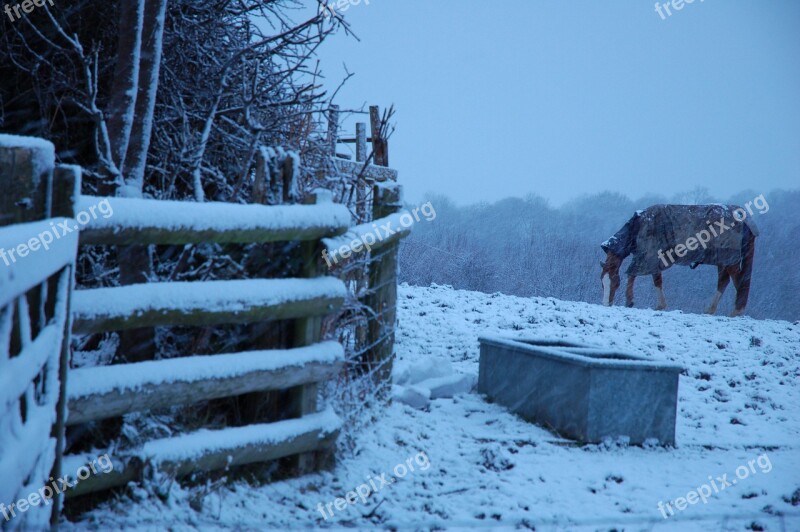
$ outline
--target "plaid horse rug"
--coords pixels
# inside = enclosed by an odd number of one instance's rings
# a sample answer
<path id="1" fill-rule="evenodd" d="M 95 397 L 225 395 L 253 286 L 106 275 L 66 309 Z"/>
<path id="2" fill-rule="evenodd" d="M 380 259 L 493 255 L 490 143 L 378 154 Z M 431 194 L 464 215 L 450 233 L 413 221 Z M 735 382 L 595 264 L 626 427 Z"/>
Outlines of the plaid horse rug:
<path id="1" fill-rule="evenodd" d="M 601 248 L 606 252 L 610 251 L 621 258 L 633 255 L 626 273 L 633 276 L 657 274 L 674 264 L 695 266 L 702 264 L 728 266 L 740 263 L 743 258 L 743 245 L 750 233 L 758 237 L 757 227 L 747 216 L 746 210 L 734 205 L 709 204 L 705 205 L 656 205 L 636 212 L 618 232 L 602 244 Z M 739 211 L 738 219 L 733 212 Z"/>

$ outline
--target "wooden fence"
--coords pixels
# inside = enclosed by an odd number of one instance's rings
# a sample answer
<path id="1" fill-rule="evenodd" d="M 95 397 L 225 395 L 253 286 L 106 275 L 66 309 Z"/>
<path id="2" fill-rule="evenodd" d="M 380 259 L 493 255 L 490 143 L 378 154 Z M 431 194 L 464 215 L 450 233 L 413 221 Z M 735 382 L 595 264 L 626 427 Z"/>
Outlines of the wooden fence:
<path id="1" fill-rule="evenodd" d="M 112 473 L 92 476 L 68 492 L 69 497 L 124 484 L 141 476 L 146 465 L 152 464 L 176 477 L 198 472 L 265 461 L 297 454 L 302 472 L 315 468 L 315 453 L 330 453 L 341 424 L 333 412 L 317 409 L 317 383 L 337 376 L 343 361 L 342 347 L 334 342 L 320 342 L 320 317 L 336 312 L 345 298 L 345 286 L 338 279 L 319 275 L 317 246 L 305 248 L 304 278 L 152 283 L 75 291 L 73 299 L 73 333 L 83 334 L 158 326 L 212 326 L 230 323 L 251 323 L 269 320 L 295 320 L 293 348 L 198 356 L 79 369 L 70 373 L 68 425 L 89 422 L 134 412 L 263 391 L 292 389 L 285 407 L 291 411 L 291 420 L 210 431 L 147 442 L 128 457 L 114 457 L 122 462 Z M 105 200 L 110 205 L 113 216 L 91 220 L 81 231 L 80 244 L 194 244 L 208 241 L 230 243 L 289 241 L 317 242 L 323 236 L 345 232 L 351 217 L 344 207 L 324 201 L 324 193 L 312 197 L 314 204 L 272 206 L 195 203 L 81 196 L 76 209 L 83 212 Z M 64 462 L 80 466 L 86 456 L 69 457 Z"/>
<path id="2" fill-rule="evenodd" d="M 337 312 L 349 288 L 322 265 L 321 251 L 352 232 L 350 212 L 321 190 L 302 204 L 265 206 L 80 196 L 80 168 L 54 166 L 52 144 L 18 137 L 0 137 L 0 183 L 3 187 L 0 245 L 10 250 L 59 223 L 70 228 L 49 247 L 19 257 L 9 266 L 0 263 L 0 479 L 0 502 L 14 502 L 43 487 L 50 476 L 72 475 L 94 457 L 82 454 L 62 456 L 65 427 L 128 414 L 257 392 L 285 390 L 283 409 L 289 419 L 193 433 L 147 441 L 136 448 L 114 454 L 112 472 L 88 476 L 65 493 L 68 498 L 124 485 L 156 470 L 175 478 L 191 474 L 293 456 L 299 473 L 311 471 L 329 461 L 342 422 L 333 411 L 317 404 L 319 384 L 340 374 L 345 359 L 341 344 L 322 339 L 322 318 Z M 155 282 L 115 287 L 71 290 L 77 245 L 123 245 L 301 242 L 302 276 L 295 278 L 183 282 Z M 292 320 L 292 345 L 285 349 L 270 349 L 211 355 L 192 355 L 166 360 L 127 363 L 69 370 L 69 334 L 86 334 L 164 326 L 211 326 L 261 322 L 269 320 Z M 403 233 L 381 245 L 385 256 L 368 280 L 376 289 L 363 292 L 375 311 L 374 344 L 369 349 L 387 361 L 391 358 L 396 269 L 396 243 Z M 397 209 L 397 188 L 375 189 L 375 221 Z M 55 503 L 10 521 L 12 527 L 41 524 L 42 517 L 57 519 L 60 500 Z M 267 183 L 256 193 L 286 198 L 290 177 L 282 173 L 283 184 Z M 102 203 L 113 214 L 107 217 L 87 216 Z"/>

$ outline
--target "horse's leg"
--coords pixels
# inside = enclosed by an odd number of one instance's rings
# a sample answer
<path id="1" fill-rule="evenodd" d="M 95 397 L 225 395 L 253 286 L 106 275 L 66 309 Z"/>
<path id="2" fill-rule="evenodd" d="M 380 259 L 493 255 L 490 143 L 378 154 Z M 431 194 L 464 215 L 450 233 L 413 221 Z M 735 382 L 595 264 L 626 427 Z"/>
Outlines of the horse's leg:
<path id="1" fill-rule="evenodd" d="M 747 241 L 743 248 L 743 259 L 741 264 L 741 268 L 734 266 L 731 268 L 736 272 L 735 283 L 737 293 L 734 310 L 731 314 L 732 318 L 743 314 L 748 301 L 751 282 L 752 269 L 754 256 L 754 252 L 755 236 L 748 232 Z"/>
<path id="2" fill-rule="evenodd" d="M 622 260 L 614 254 L 609 252 L 605 263 L 600 263 L 604 266 L 601 275 L 601 280 L 603 287 L 603 305 L 608 306 L 613 305 L 616 292 L 620 285 L 619 267 L 620 268 Z"/>
<path id="3" fill-rule="evenodd" d="M 736 317 L 742 313 L 739 309 L 739 296 L 741 293 L 742 288 L 741 287 L 742 277 L 738 267 L 736 266 L 731 266 L 727 268 L 735 290 L 737 295 L 736 300 L 734 304 L 734 309 L 729 316 Z"/>
<path id="4" fill-rule="evenodd" d="M 665 310 L 667 306 L 665 296 L 663 290 L 663 280 L 661 272 L 653 275 L 653 280 L 656 290 L 658 298 L 658 305 L 655 310 Z"/>
<path id="5" fill-rule="evenodd" d="M 713 297 L 711 302 L 705 313 L 712 314 L 712 315 L 716 313 L 717 307 L 725 290 L 728 285 L 731 278 L 731 273 L 729 268 L 721 266 L 718 266 L 718 277 L 717 290 Z"/>
<path id="6" fill-rule="evenodd" d="M 610 276 L 607 272 L 601 278 L 604 290 L 603 299 L 603 305 L 608 306 L 612 306 L 614 302 L 616 292 L 620 285 L 620 280 L 618 272 Z"/>
<path id="7" fill-rule="evenodd" d="M 627 284 L 626 293 L 626 306 L 630 308 L 634 306 L 633 295 L 634 297 L 634 289 L 635 275 L 629 275 Z"/>

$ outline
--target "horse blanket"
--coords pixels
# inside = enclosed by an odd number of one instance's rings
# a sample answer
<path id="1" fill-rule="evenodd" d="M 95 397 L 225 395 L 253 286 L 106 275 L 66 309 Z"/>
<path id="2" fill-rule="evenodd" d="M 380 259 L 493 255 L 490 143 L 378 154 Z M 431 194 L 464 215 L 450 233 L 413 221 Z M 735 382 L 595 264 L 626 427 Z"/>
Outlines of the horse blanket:
<path id="1" fill-rule="evenodd" d="M 758 231 L 755 225 L 747 216 L 747 212 L 735 205 L 708 204 L 704 205 L 656 205 L 639 211 L 613 236 L 600 245 L 605 252 L 611 251 L 622 259 L 632 254 L 632 260 L 627 270 L 628 275 L 653 275 L 675 264 L 695 267 L 700 264 L 728 266 L 740 263 L 743 257 L 744 244 L 751 234 L 757 237 Z"/>

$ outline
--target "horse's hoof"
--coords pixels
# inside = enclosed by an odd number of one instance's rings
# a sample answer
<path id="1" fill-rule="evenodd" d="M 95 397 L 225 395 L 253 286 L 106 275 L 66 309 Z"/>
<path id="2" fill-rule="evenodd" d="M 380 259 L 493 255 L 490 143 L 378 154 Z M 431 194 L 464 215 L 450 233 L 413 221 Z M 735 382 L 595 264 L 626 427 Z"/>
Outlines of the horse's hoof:
<path id="1" fill-rule="evenodd" d="M 634 303 L 632 302 L 628 302 L 630 303 L 626 303 L 626 307 L 628 308 L 632 308 L 634 307 Z"/>
<path id="2" fill-rule="evenodd" d="M 657 306 L 655 310 L 659 311 L 663 311 L 666 310 L 666 306 Z"/>
<path id="3" fill-rule="evenodd" d="M 743 309 L 741 310 L 733 310 L 735 311 L 731 312 L 730 317 L 738 317 L 743 315 L 744 314 L 744 310 Z"/>
<path id="4" fill-rule="evenodd" d="M 716 309 L 714 308 L 710 308 L 706 309 L 705 313 L 709 315 L 713 315 L 716 313 Z"/>

